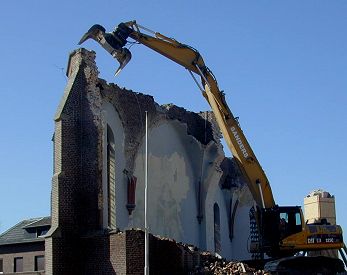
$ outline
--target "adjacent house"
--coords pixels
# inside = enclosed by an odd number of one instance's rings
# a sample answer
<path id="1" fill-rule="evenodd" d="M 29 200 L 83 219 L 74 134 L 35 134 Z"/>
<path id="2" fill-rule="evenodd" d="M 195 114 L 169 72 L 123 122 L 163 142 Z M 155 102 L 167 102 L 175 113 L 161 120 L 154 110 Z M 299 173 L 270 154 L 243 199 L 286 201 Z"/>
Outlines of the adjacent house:
<path id="1" fill-rule="evenodd" d="M 17 224 L 2 234 L 0 236 L 0 274 L 4 274 L 22 272 L 27 272 L 29 273 L 35 271 L 44 271 L 45 267 L 45 241 L 43 237 L 48 231 L 51 225 L 51 221 L 50 217 L 44 217 L 40 218 L 34 218 L 22 221 Z"/>

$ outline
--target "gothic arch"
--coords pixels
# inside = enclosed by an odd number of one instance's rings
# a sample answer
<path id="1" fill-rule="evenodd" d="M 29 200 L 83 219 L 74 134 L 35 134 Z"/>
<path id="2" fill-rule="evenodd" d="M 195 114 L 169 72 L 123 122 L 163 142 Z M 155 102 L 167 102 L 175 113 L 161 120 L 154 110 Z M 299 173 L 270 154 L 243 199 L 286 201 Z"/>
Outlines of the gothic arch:
<path id="1" fill-rule="evenodd" d="M 221 241 L 220 222 L 220 211 L 219 207 L 217 203 L 214 203 L 213 211 L 214 215 L 214 245 L 215 253 L 221 254 Z"/>
<path id="2" fill-rule="evenodd" d="M 116 196 L 115 192 L 116 188 L 116 170 L 115 141 L 113 132 L 109 125 L 107 125 L 107 153 L 106 151 L 107 157 L 107 199 L 108 223 L 108 227 L 112 228 L 116 228 Z"/>

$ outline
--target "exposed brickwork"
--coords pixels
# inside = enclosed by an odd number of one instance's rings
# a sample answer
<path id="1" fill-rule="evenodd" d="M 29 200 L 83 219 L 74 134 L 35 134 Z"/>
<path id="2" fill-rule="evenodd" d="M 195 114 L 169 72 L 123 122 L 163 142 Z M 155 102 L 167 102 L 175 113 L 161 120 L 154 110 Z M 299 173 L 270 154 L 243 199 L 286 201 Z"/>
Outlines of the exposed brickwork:
<path id="1" fill-rule="evenodd" d="M 110 261 L 110 251 L 109 246 L 110 241 L 109 236 L 104 234 L 97 236 L 93 236 L 87 237 L 82 239 L 81 244 L 81 250 L 80 257 L 81 255 L 80 261 L 84 263 L 81 270 L 80 270 L 79 274 L 117 274 L 115 268 Z"/>
<path id="2" fill-rule="evenodd" d="M 144 232 L 142 231 L 137 231 L 133 230 L 135 231 L 126 231 L 126 267 L 127 273 L 125 274 L 129 274 L 140 275 L 144 273 L 144 267 L 145 263 L 144 258 L 144 248 L 145 244 L 144 237 Z"/>
<path id="3" fill-rule="evenodd" d="M 150 274 L 187 274 L 202 263 L 206 256 L 206 254 L 198 250 L 194 247 L 177 243 L 173 240 L 160 238 L 149 234 L 149 266 Z M 140 230 L 128 230 L 125 232 L 126 238 L 126 274 L 129 275 L 142 275 L 144 272 L 144 232 Z"/>
<path id="4" fill-rule="evenodd" d="M 201 144 L 207 145 L 210 141 L 215 140 L 213 141 L 220 140 L 218 139 L 214 140 L 213 132 L 210 123 L 202 117 L 204 115 L 186 111 L 184 108 L 176 106 L 172 104 L 164 105 L 167 111 L 167 116 L 171 119 L 176 119 L 183 122 L 187 124 L 187 131 L 189 135 L 193 135 Z"/>
<path id="5" fill-rule="evenodd" d="M 100 133 L 100 122 L 95 115 L 94 105 L 90 101 L 97 102 L 97 92 L 93 91 L 94 99 L 90 95 L 89 89 L 94 89 L 88 84 L 95 83 L 88 78 L 97 78 L 97 71 L 94 60 L 95 54 L 82 49 L 74 52 L 70 57 L 69 70 L 69 81 L 55 118 L 54 153 L 55 173 L 52 180 L 52 227 L 48 235 L 46 243 L 47 258 L 46 265 L 47 274 L 77 274 L 84 267 L 79 258 L 81 245 L 80 236 L 88 232 L 99 229 L 100 219 L 98 204 L 98 193 L 101 188 L 100 166 L 98 161 L 101 148 L 97 146 Z"/>
<path id="6" fill-rule="evenodd" d="M 124 126 L 125 135 L 124 144 L 124 151 L 127 156 L 126 163 L 126 169 L 129 171 L 133 171 L 134 165 L 134 159 L 143 139 L 145 132 L 145 117 L 144 112 L 147 111 L 150 124 L 154 124 L 154 119 L 159 117 L 158 114 L 158 107 L 154 101 L 153 97 L 139 93 L 133 92 L 123 88 L 123 89 L 114 84 L 107 84 L 105 80 L 100 79 L 98 84 L 106 100 L 110 102 L 115 108 Z"/>
<path id="7" fill-rule="evenodd" d="M 49 238 L 45 239 L 45 268 L 46 274 L 53 274 L 53 256 L 56 256 L 54 255 L 53 254 L 53 238 Z"/>
<path id="8" fill-rule="evenodd" d="M 126 237 L 124 233 L 119 233 L 117 234 L 111 234 L 110 239 L 109 248 L 110 246 L 110 261 L 117 271 L 117 274 L 121 275 L 125 275 L 126 273 Z"/>

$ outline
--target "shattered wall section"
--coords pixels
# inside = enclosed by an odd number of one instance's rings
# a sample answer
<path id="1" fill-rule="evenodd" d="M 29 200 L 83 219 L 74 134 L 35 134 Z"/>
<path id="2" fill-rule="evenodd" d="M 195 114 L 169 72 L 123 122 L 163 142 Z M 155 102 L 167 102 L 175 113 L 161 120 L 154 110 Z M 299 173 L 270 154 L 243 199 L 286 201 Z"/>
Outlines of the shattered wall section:
<path id="1" fill-rule="evenodd" d="M 152 96 L 139 93 L 119 87 L 115 84 L 107 84 L 105 80 L 100 79 L 97 85 L 101 90 L 105 100 L 111 103 L 117 111 L 122 122 L 125 132 L 125 153 L 128 157 L 126 166 L 131 171 L 133 168 L 133 157 L 136 153 L 145 133 L 145 111 L 147 111 L 150 123 L 150 125 L 156 125 L 162 120 L 176 120 L 186 125 L 187 129 L 187 134 L 192 136 L 203 145 L 207 145 L 210 141 L 219 142 L 220 136 L 218 133 L 219 129 L 211 124 L 212 119 L 210 113 L 206 115 L 207 120 L 203 119 L 203 114 L 198 114 L 188 111 L 183 108 L 171 104 L 159 105 L 155 102 Z"/>
<path id="2" fill-rule="evenodd" d="M 150 230 L 154 234 L 172 238 L 213 252 L 215 248 L 214 239 L 214 205 L 218 205 L 220 214 L 221 254 L 228 258 L 248 258 L 244 252 L 234 255 L 237 251 L 230 237 L 231 223 L 231 207 L 235 194 L 244 189 L 244 182 L 234 162 L 226 159 L 220 142 L 221 134 L 211 112 L 193 113 L 171 104 L 160 106 L 154 101 L 153 97 L 122 88 L 98 78 L 98 71 L 95 61 L 95 53 L 80 48 L 72 53 L 69 60 L 68 73 L 69 80 L 55 118 L 54 150 L 55 160 L 54 174 L 52 182 L 52 228 L 46 239 L 47 265 L 48 274 L 73 274 L 73 270 L 86 266 L 85 262 L 100 261 L 109 274 L 117 269 L 110 257 L 116 253 L 111 243 L 113 238 L 110 234 L 117 229 L 122 230 L 133 227 L 144 228 L 144 212 L 145 112 L 148 111 L 149 123 L 149 218 Z M 242 227 L 248 226 L 248 215 L 237 215 L 240 208 L 236 208 L 237 224 Z M 90 259 L 90 255 L 100 255 L 101 259 Z M 244 201 L 245 210 L 253 205 Z M 247 239 L 242 235 L 240 241 L 246 244 Z M 78 256 L 81 245 L 83 249 L 82 255 Z M 134 202 L 128 203 L 132 197 Z"/>
<path id="3" fill-rule="evenodd" d="M 209 112 L 205 112 L 198 114 L 191 112 L 187 111 L 183 108 L 176 106 L 172 104 L 165 104 L 163 106 L 167 112 L 166 113 L 169 119 L 177 120 L 187 125 L 187 134 L 195 137 L 201 144 L 206 145 L 211 141 L 218 142 L 220 138 L 215 138 L 216 133 L 211 124 L 211 120 L 209 120 L 210 116 Z"/>
<path id="4" fill-rule="evenodd" d="M 133 170 L 134 158 L 145 133 L 145 112 L 146 110 L 150 121 L 154 120 L 157 115 L 157 107 L 154 101 L 153 97 L 127 90 L 125 88 L 121 88 L 114 84 L 108 85 L 105 80 L 100 79 L 98 85 L 101 90 L 105 100 L 113 105 L 120 118 L 124 131 L 125 136 L 124 139 L 124 152 L 127 157 L 126 160 L 126 168 L 129 172 Z"/>
<path id="5" fill-rule="evenodd" d="M 239 254 L 237 258 L 247 258 L 248 252 L 246 242 L 249 227 L 248 212 L 253 202 L 240 195 L 246 193 L 248 189 L 244 185 L 244 180 L 234 160 L 225 158 L 222 146 L 220 142 L 221 134 L 212 112 L 193 113 L 172 104 L 158 105 L 151 96 L 134 92 L 100 80 L 98 85 L 105 100 L 105 109 L 110 115 L 106 115 L 109 125 L 116 121 L 118 126 L 111 127 L 114 132 L 123 133 L 116 142 L 118 148 L 118 177 L 116 181 L 117 227 L 121 229 L 135 227 L 144 228 L 144 182 L 145 110 L 149 113 L 149 225 L 153 234 L 169 237 L 182 242 L 193 244 L 203 249 L 214 250 L 213 229 L 213 204 L 218 203 L 221 215 L 222 249 L 224 255 L 229 257 L 233 254 Z M 131 216 L 126 212 L 127 178 L 123 173 L 124 169 L 130 174 L 137 178 L 136 197 L 136 207 Z M 240 238 L 238 244 L 244 242 L 240 253 L 235 253 L 238 249 L 232 249 L 230 236 L 231 226 L 230 216 L 236 200 L 241 200 L 234 212 L 236 216 L 234 235 Z M 240 228 L 243 235 L 237 234 Z M 111 110 L 110 104 L 115 108 Z M 238 215 L 241 210 L 243 215 Z"/>
<path id="6" fill-rule="evenodd" d="M 171 104 L 160 106 L 154 102 L 153 97 L 130 91 L 113 84 L 108 84 L 101 79 L 98 86 L 101 90 L 105 100 L 113 106 L 116 112 L 114 113 L 106 102 L 104 110 L 107 123 L 115 133 L 124 132 L 124 136 L 120 135 L 116 143 L 118 174 L 116 181 L 117 227 L 121 229 L 128 227 L 143 227 L 144 187 L 144 156 L 145 112 L 148 111 L 149 123 L 149 160 L 150 204 L 151 213 L 150 222 L 153 233 L 200 245 L 200 238 L 206 238 L 199 233 L 202 226 L 197 218 L 199 205 L 205 198 L 205 191 L 210 182 L 205 180 L 215 173 L 217 178 L 216 183 L 222 173 L 219 168 L 219 162 L 225 157 L 217 138 L 219 134 L 214 132 L 216 128 L 212 128 L 212 124 L 201 115 L 187 111 Z M 124 170 L 138 178 L 136 192 L 136 209 L 130 218 L 125 209 L 127 189 L 127 178 L 123 172 Z M 112 126 L 115 119 L 118 121 L 116 126 Z M 196 201 L 199 195 L 201 202 Z M 197 194 L 200 184 L 200 194 Z M 203 212 L 203 208 L 199 210 Z"/>

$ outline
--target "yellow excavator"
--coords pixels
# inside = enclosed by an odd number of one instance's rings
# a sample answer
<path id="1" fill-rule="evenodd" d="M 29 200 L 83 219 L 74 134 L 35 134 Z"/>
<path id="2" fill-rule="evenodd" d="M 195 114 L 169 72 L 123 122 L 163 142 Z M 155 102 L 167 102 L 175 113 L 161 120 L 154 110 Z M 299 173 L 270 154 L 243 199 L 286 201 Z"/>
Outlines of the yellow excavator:
<path id="1" fill-rule="evenodd" d="M 323 221 L 319 224 L 306 224 L 300 206 L 278 206 L 275 202 L 269 182 L 262 168 L 241 129 L 239 124 L 227 105 L 224 94 L 219 88 L 215 77 L 210 69 L 206 66 L 202 57 L 198 51 L 192 47 L 181 43 L 174 39 L 153 31 L 140 25 L 135 21 L 121 23 L 111 32 L 106 32 L 105 28 L 100 25 L 93 25 L 81 39 L 79 45 L 90 38 L 96 41 L 120 63 L 116 75 L 124 68 L 131 58 L 131 54 L 127 47 L 129 37 L 136 41 L 131 43 L 137 43 L 146 46 L 187 69 L 200 89 L 203 95 L 211 107 L 223 136 L 247 182 L 250 191 L 255 201 L 255 217 L 259 234 L 259 241 L 251 245 L 252 251 L 261 253 L 273 260 L 271 266 L 275 266 L 275 270 L 300 270 L 307 274 L 314 270 L 321 272 L 328 270 L 332 274 L 344 271 L 343 262 L 338 259 L 323 257 L 307 257 L 304 252 L 317 250 L 338 249 L 345 264 L 346 264 L 346 247 L 343 241 L 342 228 L 338 225 L 331 225 Z M 201 78 L 199 83 L 195 76 Z"/>

